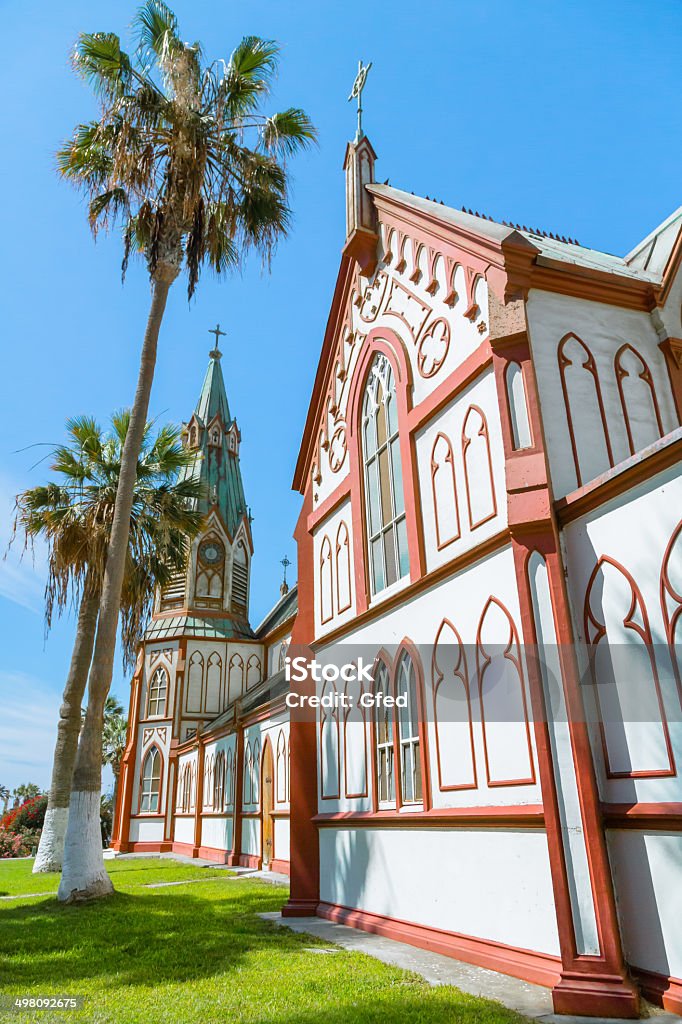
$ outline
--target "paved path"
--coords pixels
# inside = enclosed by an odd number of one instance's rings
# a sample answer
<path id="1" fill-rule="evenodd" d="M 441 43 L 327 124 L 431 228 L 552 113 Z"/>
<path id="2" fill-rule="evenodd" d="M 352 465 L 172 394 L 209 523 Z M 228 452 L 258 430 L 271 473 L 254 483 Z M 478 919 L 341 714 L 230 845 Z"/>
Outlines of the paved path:
<path id="1" fill-rule="evenodd" d="M 492 999 L 542 1024 L 626 1024 L 612 1019 L 554 1015 L 550 990 L 546 988 L 406 944 L 323 919 L 306 917 L 282 919 L 280 913 L 265 913 L 258 916 L 281 927 L 286 927 L 296 932 L 309 934 L 347 950 L 364 953 L 393 966 L 412 971 L 420 975 L 431 985 L 453 985 L 467 993 Z M 682 1018 L 647 1006 L 647 1010 L 654 1014 L 653 1024 L 682 1024 Z"/>

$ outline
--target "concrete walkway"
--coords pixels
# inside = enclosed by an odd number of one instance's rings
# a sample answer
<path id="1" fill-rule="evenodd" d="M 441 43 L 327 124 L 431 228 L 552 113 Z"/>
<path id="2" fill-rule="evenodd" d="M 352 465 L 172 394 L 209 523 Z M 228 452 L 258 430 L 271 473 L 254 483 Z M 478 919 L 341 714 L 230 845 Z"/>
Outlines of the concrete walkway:
<path id="1" fill-rule="evenodd" d="M 323 919 L 306 917 L 283 919 L 279 913 L 266 913 L 258 915 L 263 919 L 299 933 L 309 934 L 323 941 L 353 952 L 365 953 L 385 963 L 420 974 L 430 985 L 452 985 L 469 994 L 497 1000 L 505 1006 L 543 1024 L 626 1024 L 612 1019 L 554 1015 L 549 989 L 406 944 Z M 645 1012 L 655 1015 L 652 1024 L 682 1024 L 682 1018 L 647 1005 Z"/>

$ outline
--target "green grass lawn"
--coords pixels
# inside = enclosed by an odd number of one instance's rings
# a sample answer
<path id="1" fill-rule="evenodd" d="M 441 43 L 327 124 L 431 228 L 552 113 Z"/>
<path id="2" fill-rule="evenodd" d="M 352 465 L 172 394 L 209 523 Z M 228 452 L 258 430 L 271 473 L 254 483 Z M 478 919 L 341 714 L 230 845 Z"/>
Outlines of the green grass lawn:
<path id="1" fill-rule="evenodd" d="M 449 987 L 431 988 L 419 977 L 381 963 L 365 955 L 340 950 L 332 954 L 312 953 L 311 948 L 330 948 L 318 940 L 264 923 L 256 914 L 280 909 L 286 891 L 256 880 L 229 879 L 227 872 L 156 859 L 107 862 L 117 893 L 98 904 L 63 908 L 54 898 L 58 880 L 55 876 L 31 876 L 32 861 L 0 862 L 0 894 L 42 893 L 34 897 L 0 901 L 0 993 L 5 996 L 85 996 L 82 1011 L 0 1011 L 0 1021 L 67 1024 L 84 1021 L 100 1024 L 195 1024 L 246 1022 L 250 1024 L 368 1024 L 372 1022 L 462 1022 L 466 1024 L 519 1024 L 523 1019 L 495 1003 L 471 997 Z M 201 883 L 149 889 L 149 882 L 190 880 L 207 879 Z"/>

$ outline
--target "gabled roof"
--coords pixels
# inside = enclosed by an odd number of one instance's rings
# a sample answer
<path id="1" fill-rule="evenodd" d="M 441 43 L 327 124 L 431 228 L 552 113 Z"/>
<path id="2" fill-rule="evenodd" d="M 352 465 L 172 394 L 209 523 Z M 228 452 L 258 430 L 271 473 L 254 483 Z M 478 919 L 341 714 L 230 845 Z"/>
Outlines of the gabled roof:
<path id="1" fill-rule="evenodd" d="M 633 254 L 623 257 L 588 248 L 573 242 L 563 241 L 532 230 L 509 225 L 447 206 L 435 201 L 419 197 L 387 185 L 373 184 L 365 187 L 374 195 L 390 199 L 466 231 L 501 243 L 515 236 L 520 236 L 529 242 L 537 251 L 536 263 L 549 265 L 556 262 L 619 274 L 628 277 L 653 281 L 659 280 L 663 265 L 658 272 L 658 278 L 654 269 L 631 261 Z M 682 218 L 682 207 L 669 220 Z M 635 253 L 651 239 L 653 235 L 641 243 Z M 656 231 L 660 232 L 668 224 L 668 220 Z M 670 243 L 671 249 L 675 238 Z"/>
<path id="2" fill-rule="evenodd" d="M 230 413 L 222 370 L 220 364 L 220 354 L 214 350 L 211 354 L 209 364 L 195 411 L 195 416 L 205 428 L 219 415 L 225 426 L 219 446 L 209 445 L 207 430 L 203 429 L 195 461 L 186 475 L 202 482 L 204 488 L 203 495 L 199 502 L 199 509 L 206 515 L 215 505 L 231 537 L 235 535 L 241 521 L 248 516 L 238 455 L 228 450 L 228 433 L 233 421 Z"/>
<path id="3" fill-rule="evenodd" d="M 627 264 L 658 276 L 662 276 L 682 228 L 682 207 L 678 207 L 675 211 L 633 249 L 625 258 Z"/>
<path id="4" fill-rule="evenodd" d="M 278 601 L 255 630 L 255 634 L 257 638 L 262 639 L 282 625 L 289 619 L 297 614 L 298 606 L 297 584 L 294 584 L 286 594 L 280 597 Z"/>

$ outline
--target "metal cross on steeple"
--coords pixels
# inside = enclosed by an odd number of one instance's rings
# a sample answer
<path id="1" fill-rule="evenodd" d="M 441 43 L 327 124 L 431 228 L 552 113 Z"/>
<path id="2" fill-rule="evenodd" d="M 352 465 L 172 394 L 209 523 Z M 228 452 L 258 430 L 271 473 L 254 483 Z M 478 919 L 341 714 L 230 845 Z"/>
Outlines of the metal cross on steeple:
<path id="1" fill-rule="evenodd" d="M 280 587 L 280 593 L 283 597 L 288 593 L 289 589 L 286 577 L 287 569 L 291 563 L 285 554 L 285 556 L 280 563 L 283 567 L 283 579 L 282 583 Z"/>
<path id="2" fill-rule="evenodd" d="M 362 120 L 362 94 L 368 73 L 372 66 L 372 61 L 364 67 L 361 60 L 358 61 L 358 70 L 348 101 L 358 98 L 356 143 L 363 137 Z"/>
<path id="3" fill-rule="evenodd" d="M 218 360 L 221 358 L 222 354 L 218 347 L 220 336 L 226 336 L 226 332 L 222 331 L 218 322 L 214 329 L 209 329 L 208 333 L 211 333 L 215 335 L 215 348 L 211 350 L 209 354 L 210 358 Z"/>

